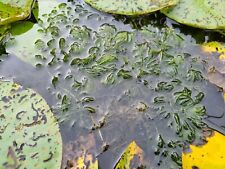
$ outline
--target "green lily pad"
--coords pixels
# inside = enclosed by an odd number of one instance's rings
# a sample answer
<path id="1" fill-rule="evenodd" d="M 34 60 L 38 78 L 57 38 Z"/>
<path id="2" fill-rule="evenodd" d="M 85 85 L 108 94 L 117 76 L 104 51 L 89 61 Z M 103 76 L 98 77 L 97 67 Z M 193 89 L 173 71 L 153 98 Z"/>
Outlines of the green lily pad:
<path id="1" fill-rule="evenodd" d="M 3 25 L 11 23 L 17 21 L 22 20 L 26 18 L 30 15 L 31 9 L 33 2 L 33 0 L 0 0 L 0 25 Z"/>
<path id="2" fill-rule="evenodd" d="M 159 1 L 153 0 L 109 0 L 85 0 L 86 3 L 99 10 L 102 11 L 109 13 L 119 14 L 126 15 L 138 15 L 145 14 L 156 11 L 169 6 L 175 5 L 177 2 L 177 0 L 157 0 Z"/>
<path id="3" fill-rule="evenodd" d="M 11 29 L 11 34 L 16 35 L 13 40 L 12 38 L 6 45 L 6 50 L 7 52 L 15 55 L 19 58 L 25 62 L 29 63 L 34 66 L 36 66 L 37 62 L 37 61 L 36 57 L 32 54 L 36 54 L 37 57 L 40 53 L 38 49 L 36 49 L 34 44 L 41 38 L 43 37 L 41 33 L 38 30 L 40 29 L 40 25 L 38 24 L 33 25 L 33 24 L 29 22 L 24 22 L 26 23 L 16 23 L 12 25 L 15 27 Z M 59 3 L 53 0 L 39 0 L 38 3 L 38 7 L 39 11 L 37 12 L 34 11 L 35 18 L 42 20 L 40 21 L 44 20 L 43 14 L 50 13 Z M 31 45 L 26 45 L 29 44 Z"/>
<path id="4" fill-rule="evenodd" d="M 0 81 L 0 141 L 1 139 L 0 152 L 1 156 L 0 161 L 0 169 L 11 168 L 38 168 L 59 169 L 61 164 L 62 152 L 62 143 L 61 136 L 59 132 L 59 128 L 57 122 L 52 113 L 49 107 L 42 97 L 31 89 L 25 89 L 21 87 L 21 86 L 11 82 Z"/>
<path id="5" fill-rule="evenodd" d="M 35 24 L 34 22 L 27 20 L 23 21 L 25 20 L 21 21 L 19 21 L 11 24 L 10 32 L 13 36 L 20 35 L 30 30 Z M 39 10 L 38 2 L 35 2 L 32 9 L 32 12 L 31 12 L 36 20 L 38 20 Z"/>
<path id="6" fill-rule="evenodd" d="M 161 12 L 168 16 L 170 18 L 177 21 L 177 22 L 191 26 L 199 28 L 208 29 L 225 29 L 225 15 L 224 11 L 225 1 L 221 0 L 180 0 L 180 2 L 175 6 L 171 8 L 162 9 Z"/>

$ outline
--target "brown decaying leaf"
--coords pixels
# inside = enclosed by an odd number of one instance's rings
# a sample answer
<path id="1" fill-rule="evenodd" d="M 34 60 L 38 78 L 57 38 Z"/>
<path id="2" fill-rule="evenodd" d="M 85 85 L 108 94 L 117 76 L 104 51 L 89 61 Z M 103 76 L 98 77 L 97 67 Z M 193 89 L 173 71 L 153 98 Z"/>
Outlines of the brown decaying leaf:
<path id="1" fill-rule="evenodd" d="M 95 145 L 96 145 L 95 138 L 93 133 L 91 133 L 89 134 L 84 136 L 80 136 L 75 142 L 71 142 L 65 145 L 64 148 L 64 152 L 63 159 L 62 168 L 79 169 L 98 169 L 98 162 L 96 158 L 95 159 L 96 154 L 96 150 Z"/>
<path id="2" fill-rule="evenodd" d="M 222 90 L 225 91 L 225 76 L 216 70 L 215 70 L 213 71 L 208 72 L 207 77 L 210 83 L 211 82 L 213 84 L 214 84 L 220 88 L 224 89 Z"/>

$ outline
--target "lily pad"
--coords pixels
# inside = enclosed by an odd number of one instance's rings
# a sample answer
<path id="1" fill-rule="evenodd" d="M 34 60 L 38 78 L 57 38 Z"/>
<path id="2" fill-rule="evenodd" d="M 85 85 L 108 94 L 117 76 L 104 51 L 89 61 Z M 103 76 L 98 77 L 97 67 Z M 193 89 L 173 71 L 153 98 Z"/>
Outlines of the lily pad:
<path id="1" fill-rule="evenodd" d="M 183 153 L 182 155 L 183 169 L 195 169 L 193 168 L 200 169 L 224 169 L 225 167 L 225 159 L 224 161 L 225 155 L 225 148 L 224 146 L 225 136 L 217 132 L 213 132 L 213 134 L 209 137 L 207 139 L 207 143 L 203 145 L 200 146 L 190 145 L 190 149 L 191 151 L 187 153 Z"/>
<path id="2" fill-rule="evenodd" d="M 145 14 L 156 11 L 169 6 L 175 5 L 177 2 L 177 0 L 157 0 L 159 1 L 153 0 L 135 0 L 137 1 L 131 0 L 85 0 L 85 2 L 89 4 L 93 7 L 101 11 L 103 11 L 109 13 L 119 14 L 126 15 L 138 15 Z"/>
<path id="3" fill-rule="evenodd" d="M 62 143 L 61 136 L 59 132 L 59 128 L 57 122 L 52 113 L 49 107 L 42 97 L 31 89 L 25 89 L 18 85 L 14 83 L 1 81 L 0 84 L 0 137 L 1 141 L 0 150 L 1 155 L 0 162 L 0 168 L 38 168 L 59 169 L 61 164 L 62 152 Z"/>
<path id="4" fill-rule="evenodd" d="M 21 1 L 15 0 L 0 0 L 0 25 L 3 25 L 11 23 L 17 21 L 22 20 L 26 18 L 30 15 L 31 11 L 32 3 L 33 5 L 33 0 L 19 0 Z"/>
<path id="5" fill-rule="evenodd" d="M 204 43 L 202 46 L 203 51 L 209 53 L 217 53 L 219 54 L 219 58 L 221 61 L 225 61 L 225 44 L 218 42 L 215 41 L 213 42 Z"/>
<path id="6" fill-rule="evenodd" d="M 15 55 L 19 58 L 25 62 L 32 64 L 32 65 L 36 67 L 37 61 L 36 57 L 33 54 L 39 55 L 40 54 L 39 50 L 36 49 L 34 43 L 38 40 L 42 37 L 43 37 L 41 33 L 38 30 L 40 29 L 40 25 L 38 24 L 33 25 L 32 23 L 28 22 L 22 24 L 20 23 L 16 25 L 15 25 L 13 29 L 11 29 L 11 33 L 18 36 L 16 36 L 6 44 L 6 50 L 7 52 Z M 35 18 L 37 18 L 41 20 L 41 22 L 44 18 L 43 17 L 44 14 L 49 13 L 56 7 L 59 3 L 53 0 L 49 0 L 43 1 L 45 0 L 40 0 L 39 2 L 38 0 L 39 11 L 37 12 L 34 11 Z M 22 33 L 22 32 L 27 32 L 23 34 Z M 29 28 L 33 27 L 32 28 L 32 29 Z M 35 16 L 38 15 L 40 16 Z M 29 44 L 31 45 L 26 45 Z"/>
<path id="7" fill-rule="evenodd" d="M 225 71 L 225 47 L 224 43 L 216 42 L 216 41 L 214 42 L 210 42 L 202 44 L 202 49 L 204 53 L 204 59 L 207 60 L 208 66 L 207 79 L 213 84 L 214 84 L 220 88 L 223 88 L 221 89 L 225 90 L 225 79 L 224 75 Z"/>
<path id="8" fill-rule="evenodd" d="M 224 75 L 219 72 L 215 70 L 214 71 L 208 72 L 207 77 L 209 81 L 210 82 L 218 87 L 223 89 L 224 92 L 225 90 L 225 79 Z"/>
<path id="9" fill-rule="evenodd" d="M 199 28 L 208 29 L 225 29 L 225 15 L 224 11 L 225 1 L 219 0 L 212 0 L 214 1 L 208 0 L 180 0 L 180 2 L 175 6 L 171 8 L 163 9 L 160 11 L 169 17 L 170 18 L 177 21 L 177 22 L 191 26 Z"/>
<path id="10" fill-rule="evenodd" d="M 62 168 L 79 169 L 98 169 L 98 161 L 96 157 L 96 143 L 95 138 L 93 133 L 89 133 L 88 135 L 83 135 L 81 136 L 73 142 L 71 142 L 65 145 L 64 150 L 64 154 L 63 159 Z"/>
<path id="11" fill-rule="evenodd" d="M 116 164 L 115 169 L 122 169 L 137 168 L 141 168 L 143 163 L 143 157 L 144 153 L 142 149 L 137 145 L 135 141 L 134 141 L 130 143 L 126 149 L 124 153 L 118 163 Z M 138 157 L 138 163 L 136 163 L 135 167 L 130 165 L 133 164 L 135 160 L 135 157 Z"/>

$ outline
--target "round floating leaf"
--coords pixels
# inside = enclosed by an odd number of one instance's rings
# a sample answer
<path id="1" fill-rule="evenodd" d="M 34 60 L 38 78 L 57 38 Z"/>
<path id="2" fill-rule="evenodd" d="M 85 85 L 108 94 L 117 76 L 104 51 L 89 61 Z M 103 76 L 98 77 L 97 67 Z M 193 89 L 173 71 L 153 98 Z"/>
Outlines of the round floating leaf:
<path id="1" fill-rule="evenodd" d="M 217 132 L 214 132 L 213 136 L 207 138 L 207 143 L 204 145 L 200 146 L 190 145 L 191 152 L 187 153 L 183 153 L 182 155 L 183 169 L 192 169 L 196 168 L 201 169 L 224 169 L 225 167 L 225 159 L 224 161 L 225 155 L 225 147 L 224 145 L 225 139 L 224 135 L 221 134 Z"/>
<path id="2" fill-rule="evenodd" d="M 177 0 L 157 0 L 159 1 L 153 0 L 109 0 L 85 0 L 85 2 L 89 4 L 93 7 L 101 11 L 102 11 L 110 13 L 126 15 L 138 15 L 145 14 L 156 11 L 169 6 L 175 5 L 177 2 Z"/>
<path id="3" fill-rule="evenodd" d="M 170 18 L 175 20 L 180 23 L 199 28 L 208 29 L 225 29 L 225 15 L 224 11 L 225 1 L 223 0 L 180 0 L 180 2 L 175 6 L 171 8 L 163 9 L 161 11 Z"/>
<path id="4" fill-rule="evenodd" d="M 3 25 L 27 18 L 30 14 L 33 1 L 34 0 L 0 0 L 0 25 Z"/>
<path id="5" fill-rule="evenodd" d="M 62 143 L 61 136 L 59 132 L 59 128 L 57 122 L 52 113 L 49 107 L 42 97 L 31 89 L 24 89 L 20 86 L 14 83 L 10 82 L 5 82 L 1 81 L 0 84 L 0 141 L 1 139 L 0 152 L 1 156 L 0 161 L 0 166 L 4 168 L 38 168 L 59 169 L 61 164 L 62 152 Z"/>

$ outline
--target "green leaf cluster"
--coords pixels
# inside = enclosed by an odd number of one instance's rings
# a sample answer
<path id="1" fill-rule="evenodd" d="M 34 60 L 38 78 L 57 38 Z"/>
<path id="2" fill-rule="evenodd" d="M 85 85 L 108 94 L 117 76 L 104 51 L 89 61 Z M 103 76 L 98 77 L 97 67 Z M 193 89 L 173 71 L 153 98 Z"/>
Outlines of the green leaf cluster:
<path id="1" fill-rule="evenodd" d="M 225 2 L 220 0 L 187 0 L 160 0 L 156 1 L 152 0 L 137 0 L 139 1 L 127 0 L 84 0 L 89 4 L 98 10 L 110 13 L 128 15 L 137 15 L 150 13 L 159 10 L 164 14 L 170 18 L 180 23 L 191 26 L 199 28 L 208 29 L 214 29 L 221 30 L 225 29 L 225 17 L 224 10 Z"/>

